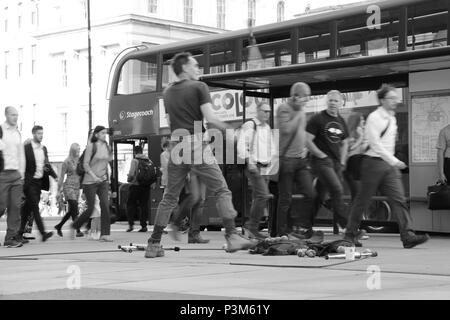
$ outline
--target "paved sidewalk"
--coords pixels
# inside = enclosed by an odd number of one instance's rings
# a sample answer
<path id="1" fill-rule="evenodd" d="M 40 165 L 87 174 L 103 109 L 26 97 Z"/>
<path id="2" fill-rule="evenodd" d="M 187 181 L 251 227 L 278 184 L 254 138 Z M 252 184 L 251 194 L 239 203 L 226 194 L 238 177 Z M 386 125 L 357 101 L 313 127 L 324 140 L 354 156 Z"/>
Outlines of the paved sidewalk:
<path id="1" fill-rule="evenodd" d="M 371 234 L 369 240 L 364 241 L 364 247 L 377 250 L 379 257 L 349 262 L 342 260 L 325 260 L 321 258 L 299 258 L 295 256 L 272 256 L 252 255 L 245 251 L 229 254 L 221 249 L 224 242 L 223 232 L 203 232 L 203 236 L 211 240 L 209 244 L 201 245 L 187 244 L 186 233 L 181 242 L 174 242 L 166 234 L 162 240 L 165 248 L 180 246 L 180 251 L 167 250 L 165 258 L 145 259 L 143 250 L 127 254 L 117 249 L 118 244 L 145 243 L 151 233 L 125 233 L 126 223 L 117 223 L 112 226 L 113 243 L 106 243 L 80 238 L 70 241 L 66 230 L 63 239 L 56 235 L 45 243 L 35 240 L 21 248 L 11 249 L 0 246 L 0 299 L 86 299 L 129 300 L 148 299 L 154 300 L 263 299 L 297 300 L 309 299 L 450 299 L 450 237 L 433 237 L 426 245 L 413 249 L 403 249 L 398 235 Z M 374 276 L 367 270 L 370 266 L 381 269 L 381 290 L 369 290 L 367 284 Z M 74 286 L 77 272 L 80 274 L 80 290 L 70 290 L 67 286 Z M 3 242 L 5 223 L 3 218 L 0 222 L 0 242 Z M 332 240 L 340 238 L 326 232 L 325 240 Z M 54 223 L 53 219 L 46 219 L 49 230 Z M 199 250 L 195 249 L 218 249 L 214 250 Z"/>

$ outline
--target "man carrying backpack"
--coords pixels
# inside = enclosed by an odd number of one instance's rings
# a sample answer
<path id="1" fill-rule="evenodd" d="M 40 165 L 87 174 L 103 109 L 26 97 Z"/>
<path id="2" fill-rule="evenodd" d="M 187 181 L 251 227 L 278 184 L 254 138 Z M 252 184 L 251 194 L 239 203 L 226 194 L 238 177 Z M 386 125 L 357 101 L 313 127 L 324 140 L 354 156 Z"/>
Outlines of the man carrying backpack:
<path id="1" fill-rule="evenodd" d="M 148 156 L 143 154 L 142 146 L 135 146 L 134 148 L 135 158 L 132 160 L 128 177 L 128 182 L 131 184 L 129 189 L 127 205 L 127 214 L 129 225 L 127 232 L 133 231 L 134 227 L 134 219 L 139 205 L 140 208 L 140 220 L 141 228 L 138 232 L 147 232 L 147 220 L 149 208 L 148 207 L 148 203 L 150 195 L 150 185 L 155 181 L 151 181 L 157 176 L 154 176 L 154 167 Z"/>

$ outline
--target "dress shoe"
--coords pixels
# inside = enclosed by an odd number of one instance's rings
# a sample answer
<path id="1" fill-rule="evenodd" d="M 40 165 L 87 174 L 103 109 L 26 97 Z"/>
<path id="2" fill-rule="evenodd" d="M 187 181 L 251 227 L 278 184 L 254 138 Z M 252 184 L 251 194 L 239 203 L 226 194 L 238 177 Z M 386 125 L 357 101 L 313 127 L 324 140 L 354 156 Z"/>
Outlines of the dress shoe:
<path id="1" fill-rule="evenodd" d="M 58 236 L 63 237 L 63 234 L 60 226 L 56 225 L 58 226 L 54 226 L 54 229 L 56 229 Z"/>
<path id="2" fill-rule="evenodd" d="M 403 241 L 403 247 L 407 249 L 409 249 L 426 242 L 430 239 L 430 236 L 428 234 L 422 235 L 417 235 L 413 233 L 411 234 L 409 234 Z"/>
<path id="3" fill-rule="evenodd" d="M 79 230 L 77 230 L 76 235 L 76 237 L 84 237 L 84 233 Z"/>
<path id="4" fill-rule="evenodd" d="M 131 232 L 135 229 L 134 228 L 133 226 L 129 226 L 129 228 L 125 231 L 127 232 Z"/>
<path id="5" fill-rule="evenodd" d="M 42 237 L 42 242 L 45 242 L 46 241 L 53 236 L 53 232 L 46 232 Z"/>
<path id="6" fill-rule="evenodd" d="M 143 227 L 139 230 L 137 231 L 139 232 L 147 232 L 148 231 L 147 227 Z"/>

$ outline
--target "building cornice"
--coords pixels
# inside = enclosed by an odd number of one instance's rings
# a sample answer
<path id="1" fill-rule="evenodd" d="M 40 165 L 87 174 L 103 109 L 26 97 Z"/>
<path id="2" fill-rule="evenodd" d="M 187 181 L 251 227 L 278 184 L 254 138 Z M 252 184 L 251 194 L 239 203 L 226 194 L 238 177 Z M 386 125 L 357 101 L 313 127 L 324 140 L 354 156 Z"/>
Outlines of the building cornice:
<path id="1" fill-rule="evenodd" d="M 144 25 L 149 27 L 153 26 L 154 27 L 165 28 L 169 27 L 173 30 L 202 32 L 206 35 L 220 33 L 228 30 L 226 30 L 210 27 L 200 25 L 188 24 L 176 21 L 157 18 L 133 14 L 128 14 L 106 19 L 101 21 L 93 22 L 91 26 L 92 30 L 119 25 L 136 24 Z M 69 33 L 73 33 L 86 32 L 87 26 L 78 24 L 78 25 L 67 26 L 59 28 L 55 28 L 37 31 L 33 34 L 36 39 L 41 39 Z"/>

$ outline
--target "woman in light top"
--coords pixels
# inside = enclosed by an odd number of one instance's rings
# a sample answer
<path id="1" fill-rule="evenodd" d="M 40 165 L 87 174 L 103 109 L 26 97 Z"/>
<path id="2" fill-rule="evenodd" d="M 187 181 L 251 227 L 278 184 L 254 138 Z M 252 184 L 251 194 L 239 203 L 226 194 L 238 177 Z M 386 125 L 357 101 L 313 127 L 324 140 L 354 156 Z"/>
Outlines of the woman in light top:
<path id="1" fill-rule="evenodd" d="M 80 176 L 77 174 L 76 169 L 80 154 L 80 147 L 78 143 L 73 143 L 70 148 L 69 155 L 63 162 L 60 175 L 61 178 L 58 182 L 58 195 L 63 194 L 65 199 L 68 203 L 68 210 L 60 222 L 54 227 L 57 231 L 57 234 L 62 237 L 63 235 L 61 230 L 63 226 L 71 216 L 73 221 L 75 221 L 78 215 L 78 201 L 80 194 Z M 78 228 L 75 236 L 80 237 L 84 235 Z"/>
<path id="2" fill-rule="evenodd" d="M 110 179 L 108 167 L 112 157 L 111 151 L 106 141 L 107 129 L 101 125 L 94 128 L 90 142 L 86 148 L 83 161 L 83 165 L 85 172 L 84 176 L 82 180 L 83 191 L 86 197 L 87 205 L 87 209 L 72 225 L 72 229 L 79 229 L 92 215 L 95 205 L 95 196 L 98 195 L 100 201 L 101 215 L 101 235 L 99 240 L 105 242 L 111 242 L 110 229 L 109 191 Z"/>
<path id="3" fill-rule="evenodd" d="M 349 132 L 349 141 L 348 145 L 349 147 L 347 157 L 347 162 L 346 168 L 344 173 L 344 177 L 350 189 L 352 200 L 353 200 L 357 193 L 359 189 L 359 163 L 361 155 L 365 153 L 365 149 L 367 148 L 367 144 L 363 143 L 364 137 L 364 130 L 365 120 L 363 114 L 359 112 L 353 112 L 349 117 L 347 121 L 348 128 Z"/>

